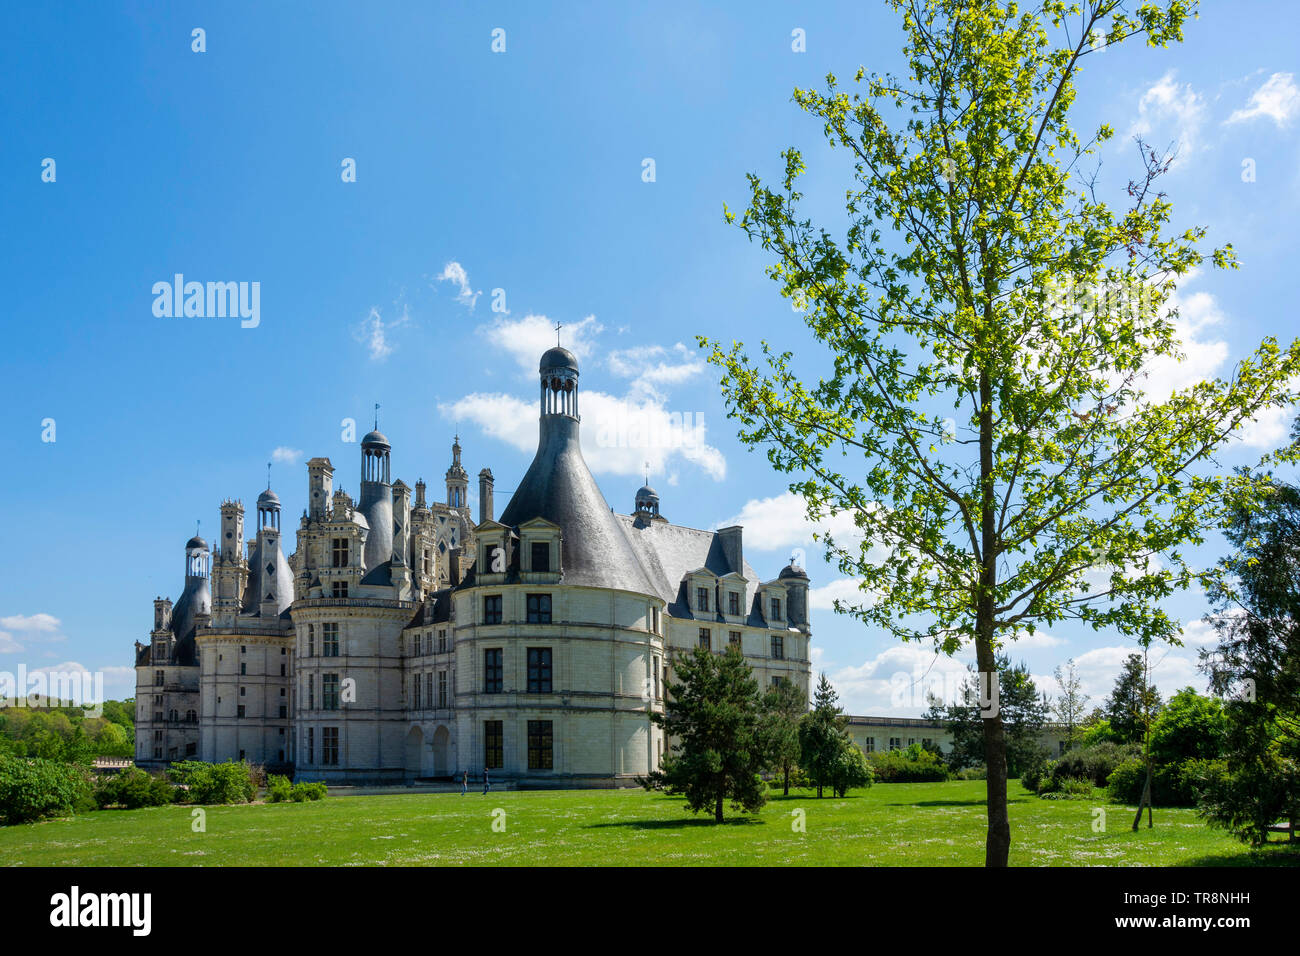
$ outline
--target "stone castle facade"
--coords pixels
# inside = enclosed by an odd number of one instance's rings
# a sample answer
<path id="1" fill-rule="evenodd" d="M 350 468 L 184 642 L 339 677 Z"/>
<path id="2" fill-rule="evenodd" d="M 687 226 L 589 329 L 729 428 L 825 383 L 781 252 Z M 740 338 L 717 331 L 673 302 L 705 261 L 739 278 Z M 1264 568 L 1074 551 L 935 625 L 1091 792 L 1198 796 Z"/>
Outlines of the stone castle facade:
<path id="1" fill-rule="evenodd" d="M 360 498 L 334 488 L 334 466 L 324 457 L 308 461 L 308 506 L 299 522 L 293 554 L 284 556 L 279 498 L 268 488 L 257 499 L 254 526 L 246 540 L 242 503 L 225 500 L 214 546 L 195 535 L 185 546 L 185 587 L 179 599 L 156 598 L 150 641 L 136 643 L 137 764 L 157 768 L 179 759 L 246 760 L 335 784 L 397 783 L 483 772 L 521 786 L 624 786 L 658 765 L 666 744 L 648 714 L 662 710 L 674 655 L 703 644 L 715 650 L 738 644 L 763 688 L 787 680 L 807 691 L 810 677 L 808 577 L 793 563 L 765 582 L 744 558 L 740 526 L 707 531 L 674 525 L 661 514 L 659 497 L 648 485 L 637 490 L 631 514 L 614 513 L 581 457 L 578 366 L 573 354 L 557 346 L 540 360 L 538 453 L 499 518 L 494 516 L 492 472 L 479 471 L 479 519 L 471 517 L 459 442 L 453 444 L 444 502 L 429 503 L 425 485 L 390 481 L 390 441 L 376 429 L 362 440 Z"/>

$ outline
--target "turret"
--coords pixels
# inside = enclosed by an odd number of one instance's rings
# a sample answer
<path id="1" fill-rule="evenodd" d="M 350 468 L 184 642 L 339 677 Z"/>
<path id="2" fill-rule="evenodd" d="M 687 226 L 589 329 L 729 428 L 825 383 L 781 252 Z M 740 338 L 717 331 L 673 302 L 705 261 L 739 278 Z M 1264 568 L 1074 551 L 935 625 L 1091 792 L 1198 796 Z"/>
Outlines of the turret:
<path id="1" fill-rule="evenodd" d="M 461 463 L 461 448 L 457 435 L 454 440 L 452 448 L 453 460 L 446 473 L 447 504 L 453 508 L 463 508 L 467 506 L 468 475 Z"/>
<path id="2" fill-rule="evenodd" d="M 329 459 L 316 457 L 307 462 L 309 477 L 308 512 L 310 519 L 323 519 L 329 508 L 329 499 L 332 493 L 333 466 Z"/>
<path id="3" fill-rule="evenodd" d="M 362 484 L 358 509 L 365 518 L 369 529 L 363 551 L 364 567 L 367 572 L 390 560 L 393 548 L 392 491 L 390 481 L 390 458 L 391 446 L 385 436 L 376 429 L 362 439 Z"/>

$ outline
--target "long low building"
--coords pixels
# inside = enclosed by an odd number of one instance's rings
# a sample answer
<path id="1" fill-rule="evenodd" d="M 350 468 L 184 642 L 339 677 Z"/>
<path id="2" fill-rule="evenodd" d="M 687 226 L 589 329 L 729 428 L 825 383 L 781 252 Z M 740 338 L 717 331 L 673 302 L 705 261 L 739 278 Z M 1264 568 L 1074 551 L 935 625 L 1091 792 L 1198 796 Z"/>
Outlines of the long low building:
<path id="1" fill-rule="evenodd" d="M 916 743 L 925 747 L 937 746 L 944 754 L 952 751 L 952 737 L 943 722 L 921 718 L 865 716 L 850 716 L 846 728 L 854 741 L 865 753 L 904 749 Z M 1040 742 L 1046 751 L 1054 757 L 1064 753 L 1067 745 L 1064 728 L 1051 724 L 1045 726 L 1040 736 Z"/>

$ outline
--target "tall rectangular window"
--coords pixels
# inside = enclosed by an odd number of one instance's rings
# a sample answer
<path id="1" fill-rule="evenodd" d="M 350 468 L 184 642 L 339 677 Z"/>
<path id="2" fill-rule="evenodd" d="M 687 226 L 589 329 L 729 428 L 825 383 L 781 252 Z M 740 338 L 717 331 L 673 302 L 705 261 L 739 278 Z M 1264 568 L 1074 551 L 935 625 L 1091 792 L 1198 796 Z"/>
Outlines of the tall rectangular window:
<path id="1" fill-rule="evenodd" d="M 484 650 L 484 693 L 503 693 L 503 650 L 498 648 Z"/>
<path id="2" fill-rule="evenodd" d="M 708 597 L 709 591 L 707 587 L 697 587 L 696 592 L 696 610 L 706 612 L 709 610 L 709 604 Z"/>
<path id="3" fill-rule="evenodd" d="M 164 671 L 159 670 L 155 672 L 154 679 L 154 686 L 164 686 Z"/>
<path id="4" fill-rule="evenodd" d="M 781 620 L 781 599 L 777 598 L 770 598 L 770 616 L 773 621 L 777 621 Z"/>
<path id="5" fill-rule="evenodd" d="M 332 541 L 332 567 L 337 568 L 345 568 L 349 566 L 349 540 L 346 538 L 334 538 Z"/>
<path id="6" fill-rule="evenodd" d="M 424 692 L 425 705 L 430 708 L 434 707 L 433 686 L 434 675 L 432 671 L 427 671 L 424 676 L 425 689 Z"/>
<path id="7" fill-rule="evenodd" d="M 652 659 L 653 699 L 659 699 L 661 695 L 660 684 L 660 658 L 655 655 Z"/>
<path id="8" fill-rule="evenodd" d="M 315 640 L 314 625 L 309 623 L 307 630 L 307 656 L 310 657 L 315 656 Z"/>
<path id="9" fill-rule="evenodd" d="M 346 581 L 333 581 L 331 585 L 333 598 L 347 598 L 349 595 L 349 583 Z"/>
<path id="10" fill-rule="evenodd" d="M 552 617 L 551 594 L 529 594 L 526 599 L 527 603 L 527 623 L 551 623 Z"/>
<path id="11" fill-rule="evenodd" d="M 737 616 L 741 614 L 740 607 L 740 595 L 736 592 L 728 592 L 728 598 L 729 606 L 728 613 L 733 616 Z"/>
<path id="12" fill-rule="evenodd" d="M 322 674 L 322 708 L 326 710 L 339 710 L 339 675 L 330 673 Z"/>
<path id="13" fill-rule="evenodd" d="M 310 765 L 315 763 L 315 737 L 314 728 L 308 727 L 306 730 L 307 763 Z"/>
<path id="14" fill-rule="evenodd" d="M 500 624 L 502 620 L 502 595 L 489 595 L 484 597 L 484 624 Z"/>
<path id="15" fill-rule="evenodd" d="M 707 650 L 711 650 L 711 630 L 708 628 L 700 628 L 698 635 L 698 646 Z"/>
<path id="16" fill-rule="evenodd" d="M 438 648 L 439 653 L 444 653 L 448 650 L 447 635 L 446 629 L 439 629 Z"/>
<path id="17" fill-rule="evenodd" d="M 551 648 L 527 648 L 528 681 L 528 693 L 552 693 L 552 652 Z"/>
<path id="18" fill-rule="evenodd" d="M 308 687 L 308 710 L 315 710 L 315 681 L 314 676 L 309 674 L 306 679 Z"/>
<path id="19" fill-rule="evenodd" d="M 422 709 L 421 693 L 422 685 L 420 675 L 412 675 L 412 703 L 413 709 L 418 710 Z"/>
<path id="20" fill-rule="evenodd" d="M 322 624 L 322 656 L 329 657 L 335 657 L 339 656 L 339 641 L 338 632 L 339 624 L 336 622 Z"/>
<path id="21" fill-rule="evenodd" d="M 527 722 L 528 744 L 528 770 L 553 770 L 553 721 L 531 720 Z"/>
<path id="22" fill-rule="evenodd" d="M 326 765 L 335 766 L 339 764 L 339 727 L 323 727 L 322 732 L 322 763 Z"/>
<path id="23" fill-rule="evenodd" d="M 866 737 L 864 744 L 864 751 L 867 753 L 871 753 L 875 752 L 875 737 Z"/>
<path id="24" fill-rule="evenodd" d="M 535 572 L 550 572 L 550 543 L 545 541 L 543 542 L 533 542 L 531 545 L 531 569 Z"/>
<path id="25" fill-rule="evenodd" d="M 503 767 L 503 721 L 499 720 L 484 721 L 484 766 L 489 769 L 499 769 Z"/>
<path id="26" fill-rule="evenodd" d="M 742 632 L 736 631 L 731 631 L 729 634 L 729 644 L 739 650 L 742 648 Z"/>
<path id="27" fill-rule="evenodd" d="M 448 705 L 447 701 L 448 691 L 447 670 L 438 671 L 438 689 L 437 706 L 445 709 Z"/>
<path id="28" fill-rule="evenodd" d="M 775 659 L 784 659 L 784 638 L 780 635 L 771 635 L 771 657 Z"/>

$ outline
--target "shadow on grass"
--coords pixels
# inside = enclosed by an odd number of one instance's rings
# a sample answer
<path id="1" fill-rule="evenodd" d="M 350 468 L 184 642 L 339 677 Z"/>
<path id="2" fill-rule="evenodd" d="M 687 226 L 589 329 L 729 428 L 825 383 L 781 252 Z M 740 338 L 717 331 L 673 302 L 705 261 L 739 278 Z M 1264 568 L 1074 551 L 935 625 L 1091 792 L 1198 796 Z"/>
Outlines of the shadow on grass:
<path id="1" fill-rule="evenodd" d="M 982 807 L 987 804 L 986 799 L 972 799 L 968 800 L 943 800 L 921 801 L 906 801 L 882 804 L 882 806 L 899 807 Z M 1028 803 L 1027 799 L 1023 797 L 1008 796 L 1008 804 Z"/>
<path id="2" fill-rule="evenodd" d="M 711 816 L 704 816 L 667 820 L 640 820 L 611 822 L 587 825 L 586 829 L 623 828 L 642 830 L 658 830 L 702 827 L 763 825 L 763 820 L 747 816 L 728 817 L 720 824 L 716 823 Z"/>
<path id="3" fill-rule="evenodd" d="M 1214 854 L 1192 859 L 1181 865 L 1200 867 L 1246 866 L 1255 867 L 1300 867 L 1300 844 L 1288 844 L 1284 842 L 1275 842 L 1258 848 L 1254 848 L 1245 854 Z"/>

